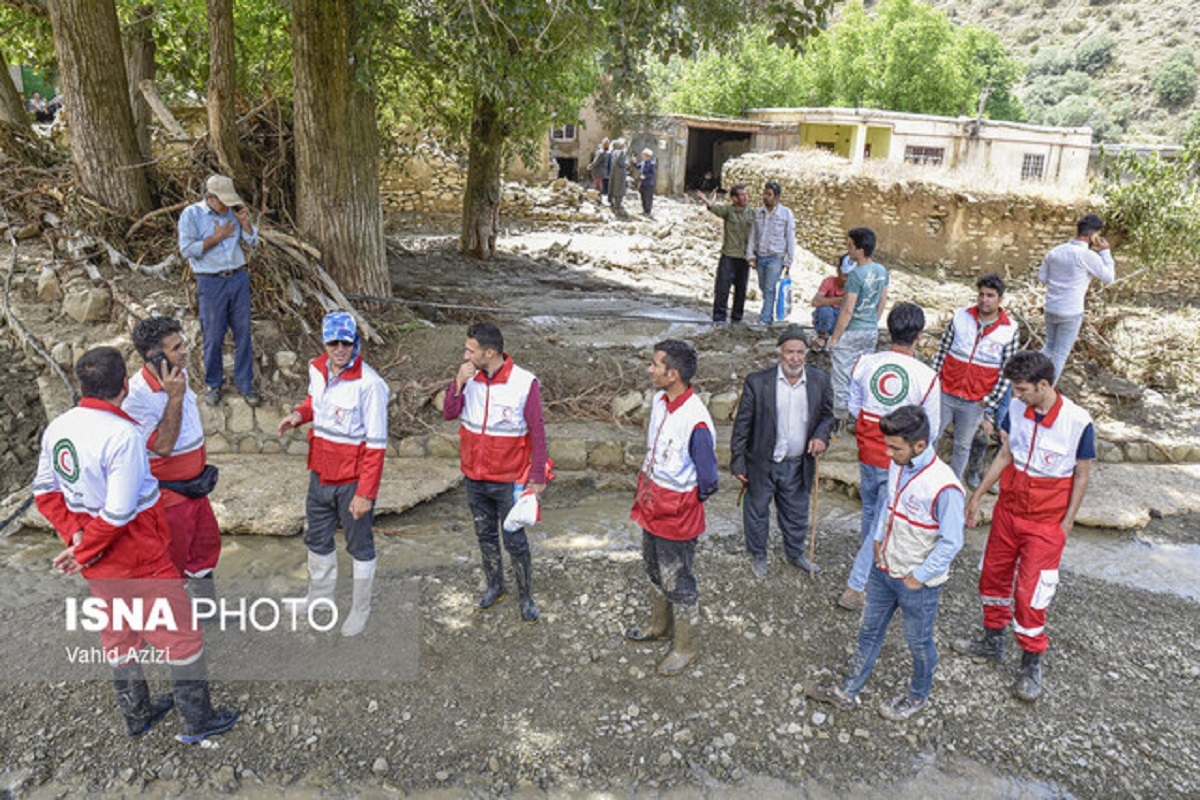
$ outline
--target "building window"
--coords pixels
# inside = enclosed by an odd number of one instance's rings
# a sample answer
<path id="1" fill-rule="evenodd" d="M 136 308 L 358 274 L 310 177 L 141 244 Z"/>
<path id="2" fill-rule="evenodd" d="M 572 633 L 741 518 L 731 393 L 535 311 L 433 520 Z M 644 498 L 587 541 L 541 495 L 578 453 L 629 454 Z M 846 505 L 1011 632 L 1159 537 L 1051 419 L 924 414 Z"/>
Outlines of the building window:
<path id="1" fill-rule="evenodd" d="M 553 141 L 574 141 L 576 138 L 576 126 L 573 124 L 566 124 L 558 127 L 552 128 L 551 136 Z"/>
<path id="2" fill-rule="evenodd" d="M 926 147 L 918 146 L 906 146 L 904 154 L 904 162 L 920 165 L 939 166 L 943 164 L 945 148 Z"/>
<path id="3" fill-rule="evenodd" d="M 1021 180 L 1035 180 L 1040 181 L 1044 179 L 1045 167 L 1045 156 L 1041 154 L 1024 154 L 1021 172 Z"/>

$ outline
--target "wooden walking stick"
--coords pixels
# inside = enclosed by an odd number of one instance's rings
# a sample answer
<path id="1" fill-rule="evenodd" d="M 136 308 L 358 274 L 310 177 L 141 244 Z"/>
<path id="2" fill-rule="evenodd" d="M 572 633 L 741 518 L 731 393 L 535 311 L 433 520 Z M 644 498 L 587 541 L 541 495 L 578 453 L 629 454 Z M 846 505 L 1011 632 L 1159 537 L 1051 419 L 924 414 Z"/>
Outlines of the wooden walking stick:
<path id="1" fill-rule="evenodd" d="M 815 574 L 815 542 L 817 534 L 817 518 L 819 494 L 819 473 L 820 455 L 814 455 L 814 476 L 810 530 L 808 540 L 808 554 L 809 568 L 808 573 L 811 580 Z"/>

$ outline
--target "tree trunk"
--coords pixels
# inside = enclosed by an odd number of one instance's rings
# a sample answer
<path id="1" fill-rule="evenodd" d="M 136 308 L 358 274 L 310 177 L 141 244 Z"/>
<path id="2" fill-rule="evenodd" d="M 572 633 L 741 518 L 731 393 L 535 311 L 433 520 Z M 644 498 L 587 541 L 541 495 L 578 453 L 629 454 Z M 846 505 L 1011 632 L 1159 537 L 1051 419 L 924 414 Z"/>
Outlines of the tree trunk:
<path id="1" fill-rule="evenodd" d="M 467 184 L 464 197 L 460 247 L 464 252 L 469 252 L 481 259 L 491 259 L 495 254 L 498 229 L 504 144 L 505 140 L 500 105 L 492 98 L 481 93 L 476 95 L 470 136 Z"/>
<path id="2" fill-rule="evenodd" d="M 124 213 L 144 213 L 151 208 L 151 196 L 145 168 L 137 166 L 141 160 L 127 89 L 128 83 L 124 64 L 119 27 L 113 0 L 50 0 L 48 5 L 59 68 L 60 85 L 71 136 L 71 151 L 78 182 L 83 191 L 104 205 Z"/>
<path id="3" fill-rule="evenodd" d="M 128 92 L 139 148 L 143 161 L 149 161 L 152 157 L 150 122 L 152 115 L 151 110 L 139 87 L 141 79 L 155 79 L 156 67 L 155 63 L 156 45 L 153 36 L 153 17 L 155 10 L 153 6 L 143 4 L 134 11 L 133 20 L 124 30 L 124 43 L 125 61 L 128 80 Z"/>
<path id="4" fill-rule="evenodd" d="M 320 249 L 325 267 L 346 293 L 390 296 L 383 231 L 378 164 L 378 140 L 374 97 L 363 88 L 355 72 L 354 47 L 358 39 L 356 0 L 292 0 L 292 19 L 296 176 L 296 209 L 298 226 Z"/>
<path id="5" fill-rule="evenodd" d="M 236 123 L 235 100 L 237 89 L 232 0 L 207 0 L 207 19 L 209 38 L 210 68 L 207 90 L 207 116 L 210 142 L 217 156 L 222 172 L 232 178 L 240 190 L 247 191 L 251 188 L 239 147 L 239 140 Z"/>
<path id="6" fill-rule="evenodd" d="M 7 61 L 2 50 L 0 50 L 0 121 L 29 127 L 29 117 L 22 103 L 16 87 L 11 78 Z"/>

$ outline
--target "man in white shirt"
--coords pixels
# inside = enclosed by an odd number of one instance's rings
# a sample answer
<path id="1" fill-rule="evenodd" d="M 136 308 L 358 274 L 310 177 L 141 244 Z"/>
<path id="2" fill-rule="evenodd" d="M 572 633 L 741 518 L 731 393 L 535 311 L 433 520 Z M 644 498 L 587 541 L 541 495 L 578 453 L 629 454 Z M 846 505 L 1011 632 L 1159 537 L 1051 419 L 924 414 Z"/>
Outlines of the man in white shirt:
<path id="1" fill-rule="evenodd" d="M 1082 325 L 1086 292 L 1093 276 L 1107 286 L 1115 280 L 1115 265 L 1108 242 L 1100 233 L 1104 226 L 1103 220 L 1095 214 L 1087 214 L 1078 221 L 1076 238 L 1054 248 L 1047 254 L 1039 271 L 1039 280 L 1047 286 L 1044 309 L 1046 332 L 1046 342 L 1042 351 L 1052 360 L 1055 368 L 1055 383 L 1060 376 Z"/>
<path id="2" fill-rule="evenodd" d="M 795 220 L 792 211 L 780 203 L 782 189 L 777 181 L 768 181 L 763 188 L 763 206 L 756 211 L 747 245 L 746 257 L 749 265 L 757 271 L 763 302 L 760 318 L 761 325 L 768 326 L 774 321 L 776 287 L 782 275 L 788 272 L 793 261 L 795 241 Z"/>

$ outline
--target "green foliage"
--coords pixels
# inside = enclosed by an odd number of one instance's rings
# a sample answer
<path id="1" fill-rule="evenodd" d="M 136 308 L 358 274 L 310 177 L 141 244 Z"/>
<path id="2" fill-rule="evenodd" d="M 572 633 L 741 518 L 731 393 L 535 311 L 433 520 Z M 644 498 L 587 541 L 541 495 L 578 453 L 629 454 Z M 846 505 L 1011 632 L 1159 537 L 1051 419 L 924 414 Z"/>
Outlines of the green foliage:
<path id="1" fill-rule="evenodd" d="M 769 29 L 760 26 L 741 30 L 728 54 L 710 51 L 695 59 L 679 62 L 682 66 L 665 101 L 666 110 L 678 113 L 727 115 L 739 116 L 746 108 L 795 106 L 801 102 L 802 94 L 799 80 L 802 57 L 793 50 L 772 44 Z"/>
<path id="2" fill-rule="evenodd" d="M 1156 154 L 1144 158 L 1128 152 L 1103 159 L 1102 177 L 1096 180 L 1094 187 L 1103 198 L 1108 209 L 1109 224 L 1124 234 L 1123 249 L 1133 254 L 1142 265 L 1153 270 L 1196 267 L 1196 243 L 1200 238 L 1200 129 L 1197 134 L 1187 138 L 1181 159 L 1173 162 L 1164 160 Z"/>
<path id="3" fill-rule="evenodd" d="M 1153 88 L 1164 106 L 1173 108 L 1185 105 L 1195 97 L 1197 85 L 1197 73 L 1194 57 L 1190 49 L 1178 46 L 1156 71 L 1153 78 Z"/>
<path id="4" fill-rule="evenodd" d="M 1074 56 L 1074 65 L 1076 69 L 1090 75 L 1094 75 L 1103 70 L 1113 62 L 1116 43 L 1115 39 L 1106 34 L 1102 33 L 1083 42 L 1077 49 Z"/>
<path id="5" fill-rule="evenodd" d="M 1058 48 L 1048 47 L 1038 51 L 1030 60 L 1027 67 L 1027 74 L 1030 78 L 1045 75 L 1061 75 L 1071 70 L 1074 62 L 1070 54 Z"/>

